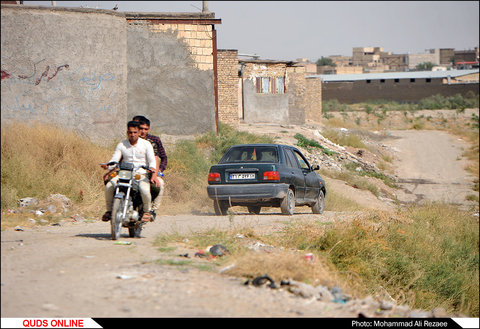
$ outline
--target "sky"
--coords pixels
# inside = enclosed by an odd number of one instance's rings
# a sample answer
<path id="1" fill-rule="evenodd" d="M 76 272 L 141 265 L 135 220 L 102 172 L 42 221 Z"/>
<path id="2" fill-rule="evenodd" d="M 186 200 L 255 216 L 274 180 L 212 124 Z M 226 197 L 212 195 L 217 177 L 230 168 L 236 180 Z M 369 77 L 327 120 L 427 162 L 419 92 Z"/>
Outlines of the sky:
<path id="1" fill-rule="evenodd" d="M 222 23 L 215 26 L 217 33 L 217 49 L 237 49 L 239 54 L 256 55 L 263 59 L 290 60 L 305 58 L 313 62 L 320 58 L 335 55 L 352 56 L 353 47 L 383 47 L 384 51 L 396 54 L 418 54 L 434 48 L 454 48 L 458 50 L 474 49 L 479 46 L 479 1 L 208 1 L 208 8 Z M 56 6 L 85 7 L 103 9 L 112 9 L 118 3 L 118 11 L 137 12 L 202 12 L 202 1 L 55 1 Z M 51 6 L 53 1 L 24 1 L 24 5 L 36 5 Z"/>

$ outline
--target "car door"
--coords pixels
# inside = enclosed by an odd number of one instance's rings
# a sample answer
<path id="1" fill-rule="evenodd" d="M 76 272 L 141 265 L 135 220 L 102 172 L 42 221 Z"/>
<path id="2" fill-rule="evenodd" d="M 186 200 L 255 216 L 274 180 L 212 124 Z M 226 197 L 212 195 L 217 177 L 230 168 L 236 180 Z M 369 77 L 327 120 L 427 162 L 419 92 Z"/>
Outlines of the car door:
<path id="1" fill-rule="evenodd" d="M 303 203 L 305 192 L 305 177 L 298 161 L 292 149 L 288 148 L 285 148 L 286 166 L 287 166 L 288 174 L 291 174 L 291 182 L 295 187 L 295 197 L 297 201 L 302 201 Z"/>
<path id="2" fill-rule="evenodd" d="M 304 201 L 311 201 L 316 199 L 318 195 L 320 187 L 319 182 L 318 175 L 312 170 L 310 165 L 305 157 L 301 153 L 294 149 L 294 154 L 300 166 L 304 180 L 305 185 L 304 194 Z"/>

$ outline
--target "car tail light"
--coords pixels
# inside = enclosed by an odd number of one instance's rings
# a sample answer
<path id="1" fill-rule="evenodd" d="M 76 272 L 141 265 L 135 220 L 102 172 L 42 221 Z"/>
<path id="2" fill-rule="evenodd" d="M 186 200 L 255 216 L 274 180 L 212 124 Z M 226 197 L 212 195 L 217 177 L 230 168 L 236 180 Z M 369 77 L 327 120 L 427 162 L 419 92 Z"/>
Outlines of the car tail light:
<path id="1" fill-rule="evenodd" d="M 272 181 L 276 181 L 280 180 L 280 175 L 278 171 L 266 171 L 263 176 L 263 180 Z"/>
<path id="2" fill-rule="evenodd" d="M 220 176 L 220 174 L 218 173 L 212 172 L 214 173 L 209 173 L 208 176 L 208 182 L 219 182 L 221 181 Z"/>

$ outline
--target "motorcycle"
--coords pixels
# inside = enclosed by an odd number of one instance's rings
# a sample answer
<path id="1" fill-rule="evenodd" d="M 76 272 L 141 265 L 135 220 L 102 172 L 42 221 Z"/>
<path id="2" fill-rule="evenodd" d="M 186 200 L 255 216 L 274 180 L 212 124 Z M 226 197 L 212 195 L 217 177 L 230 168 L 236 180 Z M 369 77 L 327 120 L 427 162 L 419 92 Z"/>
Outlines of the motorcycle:
<path id="1" fill-rule="evenodd" d="M 115 166 L 109 174 L 112 178 L 118 175 L 119 178 L 115 188 L 114 198 L 111 216 L 111 236 L 112 240 L 117 240 L 120 236 L 120 232 L 122 227 L 128 228 L 130 237 L 140 237 L 144 223 L 141 219 L 143 215 L 143 204 L 139 188 L 140 174 L 136 173 L 133 163 L 117 162 L 107 162 L 100 165 Z M 151 172 L 148 167 L 142 166 L 147 172 Z"/>

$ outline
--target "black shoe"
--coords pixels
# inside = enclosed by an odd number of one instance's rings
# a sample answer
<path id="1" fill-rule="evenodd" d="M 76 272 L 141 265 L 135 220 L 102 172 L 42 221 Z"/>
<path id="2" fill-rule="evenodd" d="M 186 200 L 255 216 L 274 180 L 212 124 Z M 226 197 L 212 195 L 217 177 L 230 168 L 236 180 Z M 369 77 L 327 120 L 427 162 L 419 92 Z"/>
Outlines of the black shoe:
<path id="1" fill-rule="evenodd" d="M 102 221 L 107 222 L 111 220 L 111 211 L 107 211 L 107 213 L 106 211 L 102 217 Z"/>
<path id="2" fill-rule="evenodd" d="M 156 217 L 156 213 L 155 210 L 152 210 L 150 211 L 151 217 L 150 221 L 152 222 L 154 221 Z"/>

